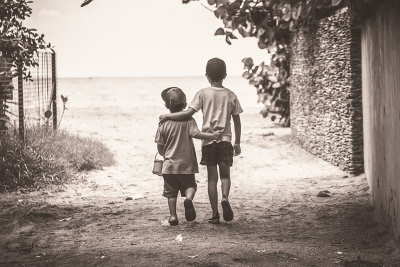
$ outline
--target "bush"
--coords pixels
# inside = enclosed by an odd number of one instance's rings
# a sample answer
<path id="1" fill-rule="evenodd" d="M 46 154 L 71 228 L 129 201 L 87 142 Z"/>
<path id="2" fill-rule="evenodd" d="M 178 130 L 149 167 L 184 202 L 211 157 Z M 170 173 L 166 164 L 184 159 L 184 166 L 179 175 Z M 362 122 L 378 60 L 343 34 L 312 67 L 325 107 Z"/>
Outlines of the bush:
<path id="1" fill-rule="evenodd" d="M 38 189 L 53 184 L 62 184 L 67 182 L 74 178 L 78 172 L 88 171 L 101 168 L 114 164 L 113 154 L 100 142 L 87 138 L 80 137 L 61 130 L 55 132 L 41 128 L 34 128 L 27 131 L 25 145 L 21 142 L 14 135 L 0 136 L 0 191 L 8 191 L 20 188 Z"/>

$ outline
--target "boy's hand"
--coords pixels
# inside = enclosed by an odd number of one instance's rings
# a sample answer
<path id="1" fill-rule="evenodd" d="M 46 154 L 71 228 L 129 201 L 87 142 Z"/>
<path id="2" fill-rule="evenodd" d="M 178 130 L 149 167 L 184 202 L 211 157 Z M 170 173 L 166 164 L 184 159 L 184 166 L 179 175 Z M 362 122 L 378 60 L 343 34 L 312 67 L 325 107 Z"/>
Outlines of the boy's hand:
<path id="1" fill-rule="evenodd" d="M 219 131 L 215 131 L 211 133 L 211 136 L 213 140 L 218 140 L 221 136 L 223 132 L 223 130 L 217 130 Z"/>
<path id="2" fill-rule="evenodd" d="M 237 156 L 241 154 L 241 148 L 240 144 L 235 144 L 233 148 L 234 148 L 234 156 Z"/>
<path id="3" fill-rule="evenodd" d="M 162 114 L 164 115 L 160 115 L 159 118 L 159 122 L 160 124 L 168 120 L 168 115 L 166 114 Z"/>

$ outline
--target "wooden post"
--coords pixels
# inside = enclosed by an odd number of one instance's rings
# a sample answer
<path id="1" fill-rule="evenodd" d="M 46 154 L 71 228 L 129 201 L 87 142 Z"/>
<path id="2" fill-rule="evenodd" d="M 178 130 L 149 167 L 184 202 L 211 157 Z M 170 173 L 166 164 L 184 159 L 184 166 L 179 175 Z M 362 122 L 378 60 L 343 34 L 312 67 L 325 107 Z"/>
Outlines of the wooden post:
<path id="1" fill-rule="evenodd" d="M 20 138 L 23 142 L 25 139 L 25 134 L 24 115 L 24 103 L 23 84 L 23 76 L 22 65 L 19 65 L 18 68 L 18 107 L 19 127 L 19 132 Z"/>
<path id="2" fill-rule="evenodd" d="M 56 52 L 54 51 L 52 51 L 52 58 L 51 62 L 52 66 L 52 105 L 53 125 L 53 129 L 56 130 L 57 130 L 58 121 L 57 104 L 57 80 L 56 61 Z"/>

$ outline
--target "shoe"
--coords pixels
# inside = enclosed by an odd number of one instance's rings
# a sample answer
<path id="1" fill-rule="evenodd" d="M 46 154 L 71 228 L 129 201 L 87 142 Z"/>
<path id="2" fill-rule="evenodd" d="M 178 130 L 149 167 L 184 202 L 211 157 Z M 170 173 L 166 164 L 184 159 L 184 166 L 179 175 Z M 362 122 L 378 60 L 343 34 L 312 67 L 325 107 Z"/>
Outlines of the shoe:
<path id="1" fill-rule="evenodd" d="M 175 226 L 179 224 L 179 222 L 177 218 L 175 217 L 170 217 L 168 221 L 171 226 Z"/>
<path id="2" fill-rule="evenodd" d="M 188 199 L 185 199 L 184 203 L 185 213 L 185 217 L 187 221 L 191 221 L 195 220 L 196 216 L 196 213 L 192 200 Z"/>
<path id="3" fill-rule="evenodd" d="M 220 215 L 218 214 L 208 219 L 208 223 L 213 224 L 219 224 L 220 222 Z"/>
<path id="4" fill-rule="evenodd" d="M 232 221 L 234 216 L 233 212 L 231 208 L 230 204 L 228 200 L 223 200 L 222 199 L 221 204 L 223 211 L 223 217 L 225 221 Z"/>

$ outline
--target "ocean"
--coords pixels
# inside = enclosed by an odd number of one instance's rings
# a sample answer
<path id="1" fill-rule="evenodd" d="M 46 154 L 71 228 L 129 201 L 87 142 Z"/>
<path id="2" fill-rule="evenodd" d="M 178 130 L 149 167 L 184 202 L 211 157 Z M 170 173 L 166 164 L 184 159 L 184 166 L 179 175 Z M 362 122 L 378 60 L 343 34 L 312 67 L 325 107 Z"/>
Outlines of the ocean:
<path id="1" fill-rule="evenodd" d="M 82 109 L 107 108 L 114 107 L 121 110 L 129 110 L 140 107 L 143 112 L 160 111 L 165 111 L 160 95 L 161 91 L 166 88 L 172 86 L 177 86 L 183 89 L 187 96 L 188 102 L 192 99 L 197 90 L 209 86 L 206 77 L 155 77 L 133 78 L 60 78 L 58 82 L 58 93 L 69 97 L 68 107 L 72 109 Z M 252 112 L 257 106 L 256 89 L 247 83 L 249 82 L 241 77 L 231 77 L 226 80 L 225 86 L 236 93 L 244 109 L 251 109 Z"/>

